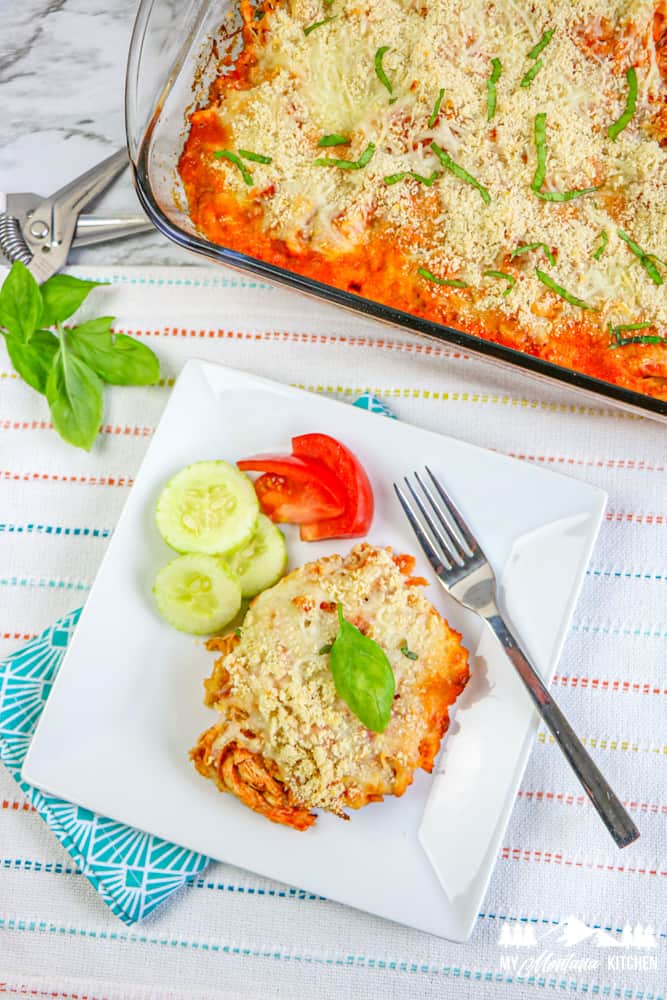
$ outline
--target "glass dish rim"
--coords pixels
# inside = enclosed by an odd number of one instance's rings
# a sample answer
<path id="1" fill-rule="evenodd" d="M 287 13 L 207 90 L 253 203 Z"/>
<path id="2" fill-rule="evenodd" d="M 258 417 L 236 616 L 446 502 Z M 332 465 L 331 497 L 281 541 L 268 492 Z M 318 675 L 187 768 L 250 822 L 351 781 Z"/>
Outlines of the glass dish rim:
<path id="1" fill-rule="evenodd" d="M 132 76 L 139 66 L 148 20 L 155 0 L 140 0 L 131 37 L 126 76 L 125 99 L 125 117 L 127 145 L 134 185 L 142 207 L 157 230 L 174 244 L 214 262 L 300 292 L 318 300 L 333 304 L 423 337 L 458 348 L 503 368 L 522 372 L 537 381 L 574 390 L 576 397 L 587 398 L 591 406 L 604 404 L 667 424 L 667 402 L 542 359 L 527 353 L 392 307 L 319 281 L 210 241 L 201 235 L 191 233 L 177 225 L 165 214 L 153 192 L 149 167 L 152 136 L 164 101 L 181 66 L 181 53 L 172 68 L 165 67 L 166 84 L 134 151 L 130 126 L 131 106 L 134 98 Z"/>

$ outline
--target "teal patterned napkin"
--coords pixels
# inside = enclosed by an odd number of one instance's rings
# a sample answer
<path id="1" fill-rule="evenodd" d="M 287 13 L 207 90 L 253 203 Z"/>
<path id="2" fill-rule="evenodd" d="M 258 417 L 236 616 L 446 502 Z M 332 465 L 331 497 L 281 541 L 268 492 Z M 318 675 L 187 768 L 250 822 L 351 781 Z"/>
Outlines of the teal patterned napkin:
<path id="1" fill-rule="evenodd" d="M 34 732 L 80 614 L 78 608 L 0 663 L 0 758 L 35 808 L 112 911 L 128 925 L 142 920 L 179 888 L 203 870 L 209 861 L 207 857 L 104 817 L 89 810 L 40 791 L 22 780 L 21 768 Z M 389 408 L 369 393 L 364 393 L 352 405 L 394 418 Z"/>
<path id="2" fill-rule="evenodd" d="M 80 614 L 79 609 L 68 615 L 0 663 L 0 758 L 35 808 L 113 912 L 128 925 L 141 920 L 208 864 L 209 858 L 94 813 L 90 810 L 42 792 L 22 780 L 21 769 L 31 739 Z"/>

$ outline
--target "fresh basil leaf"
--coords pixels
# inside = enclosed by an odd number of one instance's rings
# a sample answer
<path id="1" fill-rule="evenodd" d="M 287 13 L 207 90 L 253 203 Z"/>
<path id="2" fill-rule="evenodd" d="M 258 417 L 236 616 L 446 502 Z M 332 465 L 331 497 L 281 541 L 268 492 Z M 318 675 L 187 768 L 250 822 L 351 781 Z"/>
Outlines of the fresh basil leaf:
<path id="1" fill-rule="evenodd" d="M 97 375 L 82 361 L 67 350 L 62 341 L 47 379 L 45 391 L 55 428 L 64 440 L 86 450 L 90 449 L 97 435 L 102 416 L 103 405 L 102 384 Z"/>
<path id="2" fill-rule="evenodd" d="M 77 326 L 67 334 L 67 346 L 101 378 L 108 383 L 120 385 L 148 385 L 156 383 L 160 376 L 159 362 L 152 350 L 145 345 L 124 334 L 112 335 L 110 328 L 113 317 L 102 317 Z"/>
<path id="3" fill-rule="evenodd" d="M 0 290 L 0 325 L 4 326 L 15 338 L 26 343 L 40 323 L 43 309 L 39 286 L 32 274 L 22 262 L 15 261 Z"/>
<path id="4" fill-rule="evenodd" d="M 15 370 L 27 384 L 40 393 L 44 394 L 48 375 L 59 346 L 58 338 L 48 330 L 37 330 L 31 337 L 29 342 L 25 343 L 17 338 L 9 335 L 6 339 L 7 350 Z"/>
<path id="5" fill-rule="evenodd" d="M 43 305 L 43 312 L 41 321 L 43 326 L 52 326 L 63 321 L 69 317 L 78 309 L 92 289 L 106 283 L 82 280 L 65 274 L 56 274 L 41 285 L 41 293 Z"/>
<path id="6" fill-rule="evenodd" d="M 338 695 L 369 730 L 383 733 L 389 722 L 395 691 L 395 679 L 390 663 L 384 651 L 375 641 L 365 636 L 343 617 L 342 606 L 338 603 L 339 632 L 332 646 L 330 656 L 330 667 Z"/>

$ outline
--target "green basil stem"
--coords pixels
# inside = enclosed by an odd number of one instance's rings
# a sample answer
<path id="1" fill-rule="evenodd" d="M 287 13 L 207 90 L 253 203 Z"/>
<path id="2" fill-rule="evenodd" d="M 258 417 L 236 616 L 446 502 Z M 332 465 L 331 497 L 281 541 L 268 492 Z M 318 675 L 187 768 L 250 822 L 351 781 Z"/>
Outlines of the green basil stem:
<path id="1" fill-rule="evenodd" d="M 638 259 L 640 263 L 651 279 L 656 285 L 662 285 L 665 281 L 653 261 L 653 255 L 647 253 L 626 233 L 622 230 L 618 229 L 617 234 L 627 245 L 631 251 Z"/>
<path id="2" fill-rule="evenodd" d="M 531 185 L 532 190 L 536 191 L 540 190 L 546 177 L 546 163 L 547 157 L 546 134 L 546 113 L 541 112 L 535 116 L 534 127 L 534 138 L 536 149 L 536 154 L 537 160 L 535 173 Z"/>
<path id="3" fill-rule="evenodd" d="M 601 243 L 592 255 L 595 260 L 599 260 L 602 256 L 608 244 L 609 238 L 607 233 L 604 229 L 600 234 Z"/>
<path id="4" fill-rule="evenodd" d="M 635 112 L 638 93 L 638 83 L 636 71 L 634 67 L 629 67 L 626 72 L 626 78 L 628 86 L 625 109 L 621 115 L 613 124 L 608 127 L 608 135 L 611 140 L 615 141 L 620 133 L 625 129 L 631 120 Z"/>
<path id="5" fill-rule="evenodd" d="M 597 311 L 596 309 L 574 295 L 555 282 L 551 277 L 536 267 L 536 274 L 539 280 L 548 288 L 570 304 L 585 310 L 593 311 Z"/>
<path id="6" fill-rule="evenodd" d="M 499 58 L 493 58 L 491 61 L 492 71 L 486 82 L 487 92 L 487 121 L 490 121 L 495 115 L 497 99 L 496 85 L 500 78 L 502 73 L 502 64 Z"/>
<path id="7" fill-rule="evenodd" d="M 428 126 L 431 130 L 433 128 L 437 120 L 446 89 L 441 88 L 437 97 L 431 114 L 428 121 Z"/>
<path id="8" fill-rule="evenodd" d="M 248 160 L 263 164 L 268 164 L 272 163 L 272 157 L 241 149 L 239 149 L 239 155 Z"/>
<path id="9" fill-rule="evenodd" d="M 555 266 L 556 262 L 555 258 L 550 248 L 544 242 L 537 242 L 529 244 L 522 245 L 514 250 L 510 255 L 510 260 L 524 253 L 542 248 L 546 256 L 552 266 Z"/>
<path id="10" fill-rule="evenodd" d="M 465 288 L 469 287 L 467 283 L 458 279 L 450 279 L 438 277 L 428 270 L 421 267 L 417 269 L 417 273 L 428 281 L 442 285 L 460 288 Z"/>
<path id="11" fill-rule="evenodd" d="M 431 148 L 443 166 L 456 176 L 460 180 L 472 186 L 478 190 L 485 204 L 489 205 L 491 201 L 491 197 L 487 188 L 485 187 L 463 168 L 458 164 L 436 143 L 432 141 Z"/>
<path id="12" fill-rule="evenodd" d="M 319 158 L 313 161 L 313 164 L 317 166 L 334 167 L 346 170 L 352 170 L 363 169 L 372 159 L 376 146 L 370 142 L 357 161 L 353 161 L 333 158 Z"/>
<path id="13" fill-rule="evenodd" d="M 646 335 L 626 337 L 622 336 L 623 332 L 630 331 L 628 332 L 649 328 L 654 324 L 647 322 L 632 324 L 624 324 L 613 326 L 609 323 L 610 341 L 609 348 L 614 349 L 632 344 L 650 345 L 657 344 L 662 344 L 667 345 L 667 337 L 663 337 L 656 335 Z"/>
<path id="14" fill-rule="evenodd" d="M 254 182 L 252 175 L 247 169 L 238 155 L 231 151 L 227 150 L 219 150 L 214 153 L 215 158 L 220 159 L 226 159 L 237 167 L 241 173 L 244 181 L 248 186 L 252 186 Z"/>
<path id="15" fill-rule="evenodd" d="M 548 29 L 543 34 L 541 38 L 531 50 L 527 53 L 527 58 L 532 59 L 537 59 L 537 58 L 550 42 L 556 29 Z"/>
<path id="16" fill-rule="evenodd" d="M 502 296 L 505 297 L 511 292 L 515 284 L 515 278 L 511 275 L 505 272 L 494 270 L 487 270 L 482 273 L 487 277 L 493 277 L 508 282 L 508 287 L 502 292 Z"/>
<path id="17" fill-rule="evenodd" d="M 525 74 L 520 82 L 520 86 L 523 88 L 528 88 L 543 66 L 543 61 L 539 58 Z"/>
<path id="18" fill-rule="evenodd" d="M 437 171 L 433 171 L 428 178 L 413 171 L 407 171 L 391 175 L 385 176 L 383 179 L 386 184 L 390 186 L 403 180 L 408 177 L 410 177 L 426 186 L 431 187 L 439 175 Z"/>
<path id="19" fill-rule="evenodd" d="M 389 51 L 389 46 L 382 46 L 376 51 L 374 59 L 375 72 L 378 79 L 382 85 L 386 88 L 390 95 L 392 94 L 392 86 L 383 68 L 383 58 L 387 51 Z"/>
<path id="20" fill-rule="evenodd" d="M 342 135 L 337 133 L 324 135 L 320 138 L 317 144 L 318 147 L 329 147 L 343 145 L 349 145 L 351 140 L 347 139 Z"/>
<path id="21" fill-rule="evenodd" d="M 546 113 L 539 113 L 535 116 L 534 129 L 534 137 L 537 161 L 531 188 L 538 198 L 548 202 L 563 203 L 597 191 L 600 187 L 590 187 L 583 189 L 575 189 L 563 192 L 543 192 L 541 189 L 546 177 L 547 152 L 546 135 Z"/>
<path id="22" fill-rule="evenodd" d="M 327 24 L 336 19 L 336 16 L 325 18 L 308 26 L 303 28 L 303 32 L 306 37 L 312 32 L 322 26 Z"/>

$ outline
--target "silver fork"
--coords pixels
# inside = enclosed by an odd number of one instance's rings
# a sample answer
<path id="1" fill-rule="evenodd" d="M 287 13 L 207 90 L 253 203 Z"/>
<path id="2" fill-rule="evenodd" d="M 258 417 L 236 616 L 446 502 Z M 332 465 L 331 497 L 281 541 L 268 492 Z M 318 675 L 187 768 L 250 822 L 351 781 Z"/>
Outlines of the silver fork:
<path id="1" fill-rule="evenodd" d="M 536 706 L 617 845 L 624 848 L 641 836 L 638 829 L 580 741 L 500 613 L 496 603 L 496 581 L 494 572 L 475 537 L 457 508 L 430 469 L 426 467 L 431 484 L 414 472 L 418 491 L 406 477 L 404 481 L 410 497 L 394 482 L 395 492 L 425 554 L 444 589 L 463 606 L 479 614 L 494 632 L 525 685 Z"/>

